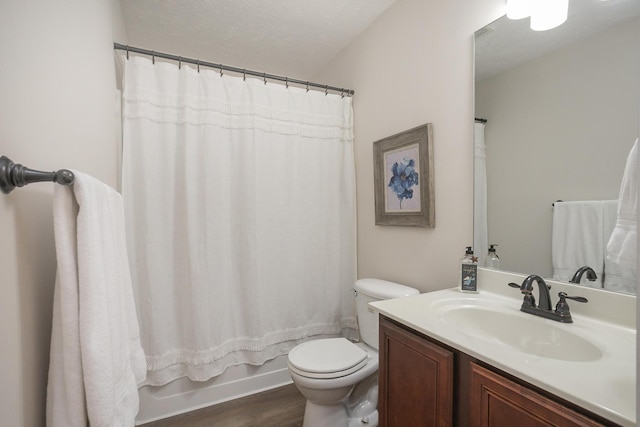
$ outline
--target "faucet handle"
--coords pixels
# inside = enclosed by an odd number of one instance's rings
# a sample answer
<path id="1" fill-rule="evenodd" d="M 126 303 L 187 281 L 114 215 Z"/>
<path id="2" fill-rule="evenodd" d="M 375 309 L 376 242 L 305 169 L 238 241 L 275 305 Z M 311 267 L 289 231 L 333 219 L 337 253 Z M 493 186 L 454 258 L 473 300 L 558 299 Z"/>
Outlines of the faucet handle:
<path id="1" fill-rule="evenodd" d="M 570 299 L 579 302 L 584 303 L 589 302 L 587 298 L 579 296 L 570 296 L 564 292 L 559 292 L 558 295 L 560 299 L 556 306 L 556 312 L 560 317 L 559 321 L 565 323 L 573 323 L 572 319 L 569 306 L 565 299 Z"/>
<path id="2" fill-rule="evenodd" d="M 512 282 L 507 284 L 509 285 L 507 286 L 520 289 L 522 294 L 524 294 L 524 297 L 522 307 L 526 307 L 527 308 L 531 307 L 535 307 L 535 299 L 531 291 L 532 290 L 527 289 L 522 286 Z"/>
<path id="3" fill-rule="evenodd" d="M 564 292 L 559 292 L 558 296 L 560 297 L 560 301 L 558 302 L 564 302 L 566 303 L 565 299 L 568 299 L 583 303 L 589 302 L 588 301 L 588 299 L 584 297 L 578 296 L 570 296 L 568 295 Z"/>
<path id="4" fill-rule="evenodd" d="M 519 284 L 511 282 L 507 285 L 513 288 L 517 288 L 522 290 L 525 291 L 522 289 L 522 285 L 517 285 Z M 551 290 L 551 285 L 546 284 L 547 289 Z"/>

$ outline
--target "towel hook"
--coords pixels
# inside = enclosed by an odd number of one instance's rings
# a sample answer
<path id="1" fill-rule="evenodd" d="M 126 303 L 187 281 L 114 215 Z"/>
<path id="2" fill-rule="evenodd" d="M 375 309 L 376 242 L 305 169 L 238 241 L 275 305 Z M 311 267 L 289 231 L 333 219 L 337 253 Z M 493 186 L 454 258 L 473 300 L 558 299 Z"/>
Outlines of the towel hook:
<path id="1" fill-rule="evenodd" d="M 35 182 L 52 181 L 64 185 L 71 185 L 74 181 L 74 176 L 71 171 L 64 169 L 52 172 L 46 172 L 29 169 L 20 164 L 16 164 L 5 156 L 0 156 L 0 191 L 5 194 L 9 194 L 14 188 L 23 186 Z"/>

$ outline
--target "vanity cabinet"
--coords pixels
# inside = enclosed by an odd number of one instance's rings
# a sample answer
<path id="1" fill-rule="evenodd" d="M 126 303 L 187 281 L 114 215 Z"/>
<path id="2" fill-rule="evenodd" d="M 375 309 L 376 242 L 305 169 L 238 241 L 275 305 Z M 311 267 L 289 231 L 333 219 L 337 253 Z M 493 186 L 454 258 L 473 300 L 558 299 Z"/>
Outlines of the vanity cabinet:
<path id="1" fill-rule="evenodd" d="M 588 418 L 534 391 L 482 366 L 472 362 L 470 366 L 471 376 L 471 386 L 469 410 L 472 415 L 470 427 L 497 426 L 506 426 L 513 425 L 515 419 L 519 427 L 566 426 L 601 426 L 604 425 Z"/>
<path id="2" fill-rule="evenodd" d="M 453 405 L 453 383 L 454 353 L 416 335 L 387 321 L 381 320 L 380 327 L 379 402 L 379 425 L 388 427 L 433 426 L 443 427 L 452 425 Z"/>
<path id="3" fill-rule="evenodd" d="M 493 427 L 576 426 L 616 426 L 546 392 L 485 364 L 466 354 L 453 349 L 384 316 L 380 316 L 379 419 L 380 427 L 458 426 L 463 427 Z"/>

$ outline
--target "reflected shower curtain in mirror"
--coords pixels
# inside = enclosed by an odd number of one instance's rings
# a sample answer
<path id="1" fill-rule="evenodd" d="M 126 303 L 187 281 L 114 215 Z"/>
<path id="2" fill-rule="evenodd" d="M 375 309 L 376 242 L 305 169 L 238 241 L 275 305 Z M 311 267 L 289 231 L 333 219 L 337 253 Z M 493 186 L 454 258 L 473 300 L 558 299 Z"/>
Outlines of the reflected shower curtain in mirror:
<path id="1" fill-rule="evenodd" d="M 133 57 L 124 61 L 123 116 L 123 186 L 133 280 L 142 340 L 148 367 L 147 384 L 160 385 L 185 376 L 193 380 L 206 380 L 223 372 L 226 367 L 241 364 L 259 365 L 290 350 L 294 345 L 312 336 L 341 334 L 352 337 L 357 329 L 352 289 L 355 278 L 355 188 L 351 98 L 249 79 L 220 74 L 215 70 L 195 70 L 184 65 L 153 63 L 145 58 Z"/>
<path id="2" fill-rule="evenodd" d="M 488 252 L 488 230 L 487 205 L 486 162 L 484 133 L 485 123 L 475 123 L 474 148 L 474 251 L 480 261 L 481 265 Z"/>

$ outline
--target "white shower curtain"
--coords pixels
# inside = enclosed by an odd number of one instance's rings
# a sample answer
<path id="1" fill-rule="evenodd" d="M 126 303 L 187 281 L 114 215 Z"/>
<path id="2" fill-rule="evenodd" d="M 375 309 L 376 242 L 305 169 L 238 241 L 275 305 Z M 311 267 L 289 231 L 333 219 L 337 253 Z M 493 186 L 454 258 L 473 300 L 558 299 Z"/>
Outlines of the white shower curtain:
<path id="1" fill-rule="evenodd" d="M 480 259 L 481 265 L 488 252 L 488 230 L 487 203 L 486 162 L 484 132 L 485 127 L 485 123 L 475 123 L 474 144 L 474 249 L 475 255 Z"/>
<path id="2" fill-rule="evenodd" d="M 352 288 L 355 277 L 355 189 L 351 98 L 345 97 L 243 78 L 166 63 L 152 64 L 147 58 L 133 57 L 124 61 L 123 116 L 123 195 L 125 199 L 131 265 L 142 340 L 148 367 L 147 384 L 160 385 L 185 376 L 195 380 L 206 380 L 237 364 L 259 364 L 286 353 L 297 343 L 311 336 L 334 334 L 353 336 L 356 326 Z"/>

